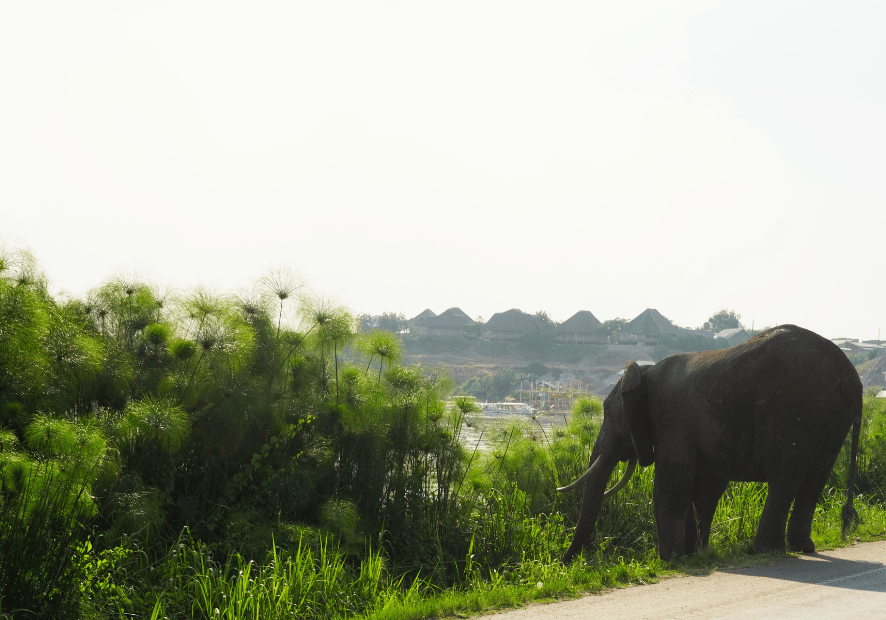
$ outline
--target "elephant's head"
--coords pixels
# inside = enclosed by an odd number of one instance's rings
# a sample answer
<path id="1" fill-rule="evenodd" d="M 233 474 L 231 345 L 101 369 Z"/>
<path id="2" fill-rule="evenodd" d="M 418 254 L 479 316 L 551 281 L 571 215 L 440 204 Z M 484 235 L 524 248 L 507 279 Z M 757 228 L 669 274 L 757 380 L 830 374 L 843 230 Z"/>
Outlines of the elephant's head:
<path id="1" fill-rule="evenodd" d="M 649 411 L 646 375 L 649 367 L 639 367 L 634 361 L 625 366 L 624 375 L 604 402 L 604 419 L 592 451 L 590 467 L 578 480 L 557 490 L 566 491 L 585 483 L 585 488 L 580 515 L 573 540 L 564 557 L 564 562 L 570 562 L 589 539 L 592 532 L 603 500 L 613 495 L 626 485 L 638 461 L 642 467 L 654 463 L 654 448 L 651 422 Z M 619 461 L 630 461 L 622 479 L 611 489 L 606 492 L 605 487 L 614 468 Z"/>

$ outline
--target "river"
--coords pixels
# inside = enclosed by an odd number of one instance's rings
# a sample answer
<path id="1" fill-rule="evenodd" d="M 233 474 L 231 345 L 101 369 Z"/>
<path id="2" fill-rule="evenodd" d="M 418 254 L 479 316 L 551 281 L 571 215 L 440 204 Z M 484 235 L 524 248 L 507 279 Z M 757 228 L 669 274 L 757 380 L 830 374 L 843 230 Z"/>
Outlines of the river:
<path id="1" fill-rule="evenodd" d="M 493 438 L 506 431 L 508 427 L 516 423 L 527 428 L 528 432 L 533 433 L 539 441 L 552 440 L 552 432 L 555 428 L 565 426 L 569 413 L 561 412 L 559 413 L 539 413 L 534 416 L 522 415 L 495 415 L 469 414 L 463 427 L 461 435 L 462 444 L 470 451 L 476 449 L 484 451 L 489 449 Z"/>

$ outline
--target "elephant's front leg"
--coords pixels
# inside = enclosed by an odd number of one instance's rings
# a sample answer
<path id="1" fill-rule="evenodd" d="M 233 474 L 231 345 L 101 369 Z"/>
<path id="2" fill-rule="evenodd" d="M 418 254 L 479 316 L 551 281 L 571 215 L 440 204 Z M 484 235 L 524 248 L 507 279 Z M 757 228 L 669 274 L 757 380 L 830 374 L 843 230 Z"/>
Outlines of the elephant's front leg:
<path id="1" fill-rule="evenodd" d="M 688 531 L 687 521 L 691 507 L 691 493 L 693 477 L 690 466 L 682 464 L 674 465 L 658 462 L 656 466 L 653 495 L 658 536 L 659 556 L 666 561 L 682 557 L 687 553 L 686 542 Z M 694 530 L 694 516 L 692 530 Z"/>

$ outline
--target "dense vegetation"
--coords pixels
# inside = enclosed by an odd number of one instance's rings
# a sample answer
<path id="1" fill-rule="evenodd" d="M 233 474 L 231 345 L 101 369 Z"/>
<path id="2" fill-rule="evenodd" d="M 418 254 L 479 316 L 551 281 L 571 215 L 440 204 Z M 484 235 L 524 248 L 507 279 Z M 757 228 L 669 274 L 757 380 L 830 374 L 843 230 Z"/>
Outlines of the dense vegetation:
<path id="1" fill-rule="evenodd" d="M 175 294 L 136 279 L 112 278 L 81 299 L 54 299 L 30 254 L 9 249 L 0 255 L 0 617 L 341 618 L 357 616 L 417 617 L 650 578 L 665 568 L 655 560 L 649 469 L 636 474 L 632 485 L 604 509 L 594 554 L 568 568 L 558 564 L 581 494 L 557 495 L 554 487 L 577 476 L 585 467 L 601 409 L 599 401 L 580 401 L 568 424 L 548 435 L 535 422 L 484 429 L 494 448 L 482 452 L 460 441 L 474 406 L 467 400 L 446 401 L 452 383 L 436 370 L 400 365 L 401 341 L 388 331 L 361 331 L 349 311 L 301 292 L 297 279 L 284 269 L 268 274 L 247 291 L 229 296 L 202 289 Z M 886 416 L 882 402 L 868 398 L 859 489 L 866 494 L 861 511 L 872 533 L 884 531 L 879 506 L 886 483 Z M 721 549 L 741 548 L 752 535 L 766 489 L 757 485 L 734 485 L 722 503 L 714 539 Z M 845 479 L 842 460 L 816 522 L 824 539 L 839 520 L 839 487 Z"/>

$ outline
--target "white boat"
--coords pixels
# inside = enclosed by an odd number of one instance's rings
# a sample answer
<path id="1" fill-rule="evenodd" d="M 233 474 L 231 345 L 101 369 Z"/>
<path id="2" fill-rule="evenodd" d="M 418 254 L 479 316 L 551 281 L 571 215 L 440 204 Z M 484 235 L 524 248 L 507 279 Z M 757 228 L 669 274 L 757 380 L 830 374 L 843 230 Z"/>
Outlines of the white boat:
<path id="1" fill-rule="evenodd" d="M 535 415 L 538 411 L 525 403 L 516 402 L 514 403 L 503 402 L 501 403 L 481 403 L 482 413 L 485 415 L 505 415 L 509 414 L 528 415 Z"/>

